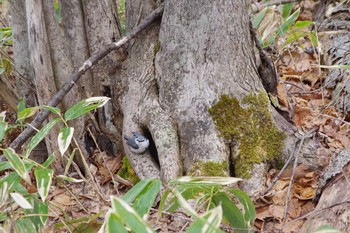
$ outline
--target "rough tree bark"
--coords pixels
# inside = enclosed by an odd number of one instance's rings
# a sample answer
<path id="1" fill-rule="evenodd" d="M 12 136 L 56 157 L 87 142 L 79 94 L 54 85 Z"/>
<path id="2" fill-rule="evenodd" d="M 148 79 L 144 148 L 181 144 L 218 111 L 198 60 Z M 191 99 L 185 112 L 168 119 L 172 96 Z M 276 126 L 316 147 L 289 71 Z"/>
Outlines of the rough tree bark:
<path id="1" fill-rule="evenodd" d="M 259 78 L 254 55 L 254 47 L 249 30 L 249 18 L 245 1 L 216 1 L 209 4 L 205 1 L 178 1 L 166 0 L 162 20 L 129 44 L 128 59 L 123 63 L 122 68 L 116 75 L 113 85 L 113 102 L 119 102 L 119 109 L 123 114 L 123 134 L 138 130 L 151 137 L 151 144 L 156 147 L 141 155 L 133 154 L 124 143 L 125 152 L 139 177 L 159 177 L 166 181 L 180 175 L 206 175 L 202 165 L 210 161 L 220 165 L 223 161 L 225 166 L 212 175 L 229 174 L 228 163 L 238 152 L 229 141 L 224 140 L 209 113 L 209 109 L 219 101 L 221 95 L 225 94 L 236 100 L 241 101 L 250 94 L 257 97 L 259 92 L 266 94 Z M 130 30 L 156 6 L 153 1 L 140 1 L 131 1 L 127 8 L 127 28 Z M 259 141 L 266 141 L 271 140 L 268 135 L 259 135 Z M 256 175 L 261 178 L 264 170 L 260 169 Z M 263 157 L 265 152 L 258 146 L 252 150 L 261 150 Z M 269 105 L 264 105 L 265 110 L 269 113 Z"/>
<path id="2" fill-rule="evenodd" d="M 246 4 L 241 1 L 216 1 L 212 4 L 205 4 L 205 1 L 169 1 L 166 5 L 161 27 L 160 38 L 161 49 L 157 54 L 156 64 L 159 89 L 159 99 L 161 106 L 174 120 L 177 124 L 180 141 L 180 153 L 184 160 L 184 170 L 189 170 L 195 161 L 213 161 L 220 162 L 228 160 L 229 151 L 223 139 L 219 137 L 218 132 L 208 112 L 209 108 L 217 102 L 222 94 L 227 94 L 240 100 L 249 94 L 263 89 L 258 77 L 255 63 L 253 59 L 253 45 L 249 31 L 249 19 Z"/>
<path id="3" fill-rule="evenodd" d="M 106 109 L 98 117 L 104 128 L 113 130 L 105 133 L 116 143 L 120 143 L 122 136 L 136 130 L 143 132 L 151 141 L 150 149 L 142 155 L 133 154 L 125 143 L 123 148 L 137 174 L 141 179 L 147 177 L 159 177 L 165 182 L 180 175 L 208 175 L 204 164 L 221 165 L 209 175 L 228 175 L 230 162 L 238 156 L 238 164 L 242 158 L 250 159 L 249 151 L 263 158 L 253 158 L 251 163 L 263 163 L 273 151 L 265 146 L 273 143 L 276 136 L 256 131 L 265 127 L 276 128 L 271 118 L 270 107 L 267 95 L 259 78 L 255 61 L 253 41 L 249 29 L 249 20 L 246 1 L 216 1 L 210 4 L 203 0 L 198 0 L 189 2 L 169 0 L 165 3 L 163 18 L 133 40 L 124 48 L 128 54 L 128 58 L 119 65 L 117 61 L 124 55 L 112 54 L 101 62 L 99 67 L 87 76 L 83 86 L 88 95 L 111 93 L 113 111 Z M 43 38 L 42 42 L 52 46 L 54 37 L 59 36 L 53 23 L 44 25 L 33 19 L 47 15 L 43 22 L 49 18 L 48 13 L 33 12 L 33 4 L 27 1 L 27 13 L 34 16 L 29 19 L 30 53 L 31 59 L 39 66 L 34 68 L 36 79 L 41 80 L 37 71 L 41 68 L 48 74 L 44 76 L 46 83 L 63 74 L 58 74 L 58 67 L 77 68 L 76 64 L 70 58 L 83 60 L 98 49 L 118 38 L 117 25 L 111 2 L 96 3 L 91 1 L 62 1 L 61 8 L 68 11 L 62 14 L 62 24 L 65 32 L 63 42 L 59 44 L 58 48 L 69 46 L 67 40 L 71 40 L 70 54 L 58 55 L 59 51 L 37 44 L 36 38 Z M 127 2 L 126 11 L 128 31 L 133 28 L 160 4 L 153 1 L 136 0 Z M 230 109 L 229 116 L 234 123 L 230 123 L 229 138 L 226 131 L 221 131 L 217 121 L 208 111 L 226 97 L 230 101 L 223 104 L 224 108 Z M 80 25 L 84 21 L 84 30 L 80 31 L 85 35 L 77 36 L 71 27 Z M 78 10 L 77 16 L 71 18 L 67 8 Z M 120 66 L 109 84 L 109 80 L 115 64 Z M 88 49 L 87 53 L 73 54 L 77 49 Z M 237 119 L 231 116 L 233 110 L 242 114 Z M 106 16 L 110 21 L 99 21 L 98 15 Z M 261 179 L 263 170 L 254 174 Z M 47 64 L 54 63 L 44 70 L 43 63 Z M 103 84 L 101 90 L 96 88 L 102 80 Z M 246 128 L 250 129 L 249 133 L 239 132 Z M 86 37 L 87 43 L 78 43 Z M 73 94 L 70 101 L 79 97 Z M 110 126 L 113 115 L 114 127 Z M 46 87 L 57 88 L 54 84 Z M 40 100 L 43 94 L 38 91 Z M 239 128 L 240 120 L 244 122 Z M 63 63 L 62 58 L 68 58 Z M 81 143 L 86 143 L 83 137 Z M 249 174 L 255 173 L 249 170 Z M 101 28 L 102 32 L 97 32 Z"/>
<path id="4" fill-rule="evenodd" d="M 114 1 L 105 1 L 94 6 L 88 6 L 95 1 L 61 1 L 60 10 L 62 25 L 59 24 L 59 18 L 55 13 L 53 3 L 47 1 L 39 2 L 38 1 L 12 1 L 15 53 L 14 58 L 16 68 L 19 74 L 17 84 L 21 97 L 31 100 L 28 106 L 35 105 L 28 96 L 32 93 L 26 84 L 33 80 L 38 101 L 40 105 L 47 104 L 51 98 L 62 86 L 72 72 L 80 66 L 85 60 L 102 47 L 120 37 L 117 26 Z M 103 95 L 103 89 L 99 88 L 101 79 L 108 85 L 109 75 L 112 65 L 119 60 L 115 53 L 110 54 L 108 58 L 101 61 L 101 65 L 96 67 L 93 74 L 90 72 L 85 75 L 82 85 L 78 85 L 69 93 L 60 106 L 62 110 L 66 109 L 83 98 L 92 96 Z M 75 137 L 85 156 L 91 151 L 86 142 L 93 137 L 97 137 L 101 130 L 96 123 L 97 130 L 91 132 L 99 132 L 94 135 L 85 135 L 87 122 L 87 118 L 81 118 L 69 123 L 75 130 Z M 54 164 L 55 171 L 59 173 L 63 171 L 64 162 L 62 161 L 57 149 L 57 137 L 59 128 L 57 125 L 46 139 L 48 150 L 56 152 L 56 160 Z M 88 119 L 95 122 L 97 121 L 92 115 Z"/>

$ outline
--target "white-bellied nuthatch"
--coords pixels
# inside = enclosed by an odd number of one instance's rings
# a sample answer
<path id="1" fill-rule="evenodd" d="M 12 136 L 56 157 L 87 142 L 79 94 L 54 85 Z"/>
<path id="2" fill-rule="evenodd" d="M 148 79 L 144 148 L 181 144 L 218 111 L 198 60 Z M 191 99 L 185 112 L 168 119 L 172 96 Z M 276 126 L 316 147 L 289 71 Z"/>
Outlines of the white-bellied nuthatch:
<path id="1" fill-rule="evenodd" d="M 130 146 L 130 150 L 135 153 L 142 153 L 148 148 L 149 144 L 149 140 L 138 132 L 132 132 L 133 136 L 129 137 L 128 136 L 124 136 L 128 145 Z"/>

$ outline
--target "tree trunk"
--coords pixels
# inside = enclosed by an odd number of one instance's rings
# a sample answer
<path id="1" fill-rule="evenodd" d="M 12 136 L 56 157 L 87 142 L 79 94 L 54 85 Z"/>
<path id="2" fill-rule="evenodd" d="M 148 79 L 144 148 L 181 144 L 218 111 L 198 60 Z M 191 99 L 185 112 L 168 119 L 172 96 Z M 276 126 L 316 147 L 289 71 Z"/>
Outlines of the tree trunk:
<path id="1" fill-rule="evenodd" d="M 47 33 L 47 28 L 45 23 L 49 24 L 51 22 L 45 21 L 44 14 L 44 6 L 40 3 L 34 0 L 28 0 L 26 3 L 27 23 L 28 37 L 31 65 L 33 67 L 34 75 L 34 79 L 39 105 L 45 105 L 50 100 L 52 95 L 57 91 L 54 76 L 53 64 L 51 60 L 50 47 L 49 39 Z M 60 129 L 56 126 L 51 131 L 45 139 L 49 154 L 52 153 L 58 152 L 57 136 Z M 61 156 L 57 153 L 56 159 L 53 164 L 55 170 L 59 173 L 63 172 L 63 164 L 61 160 Z"/>
<path id="2" fill-rule="evenodd" d="M 121 138 L 133 131 L 140 131 L 151 140 L 150 147 L 144 154 L 133 154 L 125 142 L 119 153 L 125 152 L 140 179 L 147 177 L 159 177 L 165 182 L 181 175 L 209 175 L 213 176 L 230 175 L 235 171 L 238 176 L 249 177 L 253 174 L 261 180 L 264 170 L 264 162 L 276 158 L 283 149 L 283 133 L 277 129 L 271 115 L 269 100 L 259 78 L 255 61 L 254 48 L 249 29 L 249 20 L 246 1 L 216 1 L 210 4 L 204 0 L 188 1 L 167 0 L 165 4 L 163 18 L 133 40 L 121 51 L 111 54 L 100 62 L 82 83 L 82 88 L 77 87 L 62 107 L 67 107 L 84 96 L 83 89 L 87 96 L 93 95 L 110 94 L 112 98 L 111 104 L 99 112 L 97 121 L 92 114 L 90 120 L 101 124 L 94 130 L 98 134 L 102 132 L 120 146 Z M 40 11 L 34 12 L 29 0 L 27 4 L 28 22 L 30 57 L 33 62 L 37 85 L 39 80 L 45 80 L 46 84 L 37 86 L 40 103 L 45 104 L 49 95 L 44 89 L 60 88 L 62 82 L 55 79 L 65 76 L 64 69 L 70 70 L 75 68 L 87 57 L 119 37 L 118 26 L 114 10 L 113 1 L 96 2 L 92 1 L 61 1 L 61 13 L 64 36 L 57 32 L 58 23 L 53 20 L 52 5 L 44 5 L 45 12 Z M 153 1 L 135 0 L 126 2 L 127 27 L 129 31 L 137 25 L 160 4 Z M 88 123 L 86 118 L 72 125 L 81 132 Z M 81 144 L 89 152 L 86 139 L 95 135 L 78 135 Z M 56 47 L 62 51 L 56 51 L 54 38 L 60 37 Z M 79 36 L 74 31 L 74 27 L 84 27 L 79 29 Z M 128 55 L 124 62 L 118 63 L 124 58 L 125 50 Z M 76 12 L 76 17 L 72 17 L 71 8 Z M 64 51 L 66 46 L 70 46 L 69 51 Z M 118 71 L 112 76 L 116 66 Z M 42 39 L 40 45 L 36 39 Z"/>
<path id="3" fill-rule="evenodd" d="M 91 54 L 120 37 L 115 16 L 115 6 L 113 1 L 99 3 L 95 6 L 89 6 L 92 2 L 84 1 L 84 5 L 79 1 L 62 1 L 58 10 L 61 17 L 63 32 L 59 23 L 60 19 L 56 13 L 52 2 L 45 2 L 30 1 L 18 1 L 12 2 L 15 52 L 14 58 L 16 67 L 20 74 L 17 81 L 20 96 L 29 99 L 30 91 L 23 80 L 23 76 L 27 75 L 29 80 L 34 80 L 36 93 L 40 105 L 45 105 L 63 84 L 72 72 L 79 67 Z M 86 73 L 84 81 L 70 92 L 59 107 L 64 111 L 83 98 L 92 96 L 103 95 L 103 87 L 110 89 L 109 82 L 111 68 L 117 61 L 118 57 L 116 52 L 100 62 L 93 73 Z M 108 128 L 98 126 L 96 117 L 90 114 L 90 117 L 84 117 L 68 123 L 75 128 L 74 135 L 85 157 L 91 152 L 87 140 L 92 141 L 92 136 L 96 139 L 101 132 L 100 128 Z M 56 158 L 54 165 L 55 172 L 59 174 L 63 171 L 65 163 L 58 151 L 57 137 L 60 126 L 55 127 L 45 140 L 49 152 L 55 152 Z M 98 130 L 91 130 L 97 134 L 92 135 L 86 135 L 86 125 L 95 125 Z M 95 123 L 90 123 L 90 119 Z M 97 145 L 92 145 L 93 149 Z M 28 104 L 33 105 L 32 101 Z"/>
<path id="4" fill-rule="evenodd" d="M 210 4 L 204 1 L 177 1 L 167 0 L 165 6 L 162 21 L 154 25 L 129 44 L 128 57 L 113 84 L 114 101 L 119 103 L 124 116 L 123 127 L 124 134 L 130 134 L 130 131 L 140 131 L 151 138 L 151 149 L 141 155 L 132 153 L 124 143 L 125 152 L 139 177 L 159 177 L 166 181 L 180 175 L 229 175 L 229 165 L 235 158 L 240 176 L 251 176 L 254 164 L 262 163 L 268 159 L 269 154 L 276 154 L 282 150 L 283 135 L 273 148 L 266 145 L 275 143 L 277 135 L 281 135 L 271 118 L 269 101 L 258 76 L 254 53 L 254 47 L 249 30 L 249 18 L 245 1 L 216 1 Z M 132 1 L 127 7 L 127 24 L 129 31 L 155 7 L 152 1 Z M 224 99 L 222 95 L 229 95 L 228 101 L 222 105 L 229 110 L 228 114 L 239 116 L 229 126 L 228 131 L 218 124 L 222 120 L 214 110 L 209 111 Z M 263 130 L 267 124 L 273 134 Z M 243 123 L 241 129 L 231 125 Z M 257 176 L 261 179 L 264 168 Z M 243 128 L 249 128 L 248 132 L 244 132 Z M 238 122 L 245 118 L 246 122 Z M 247 133 L 247 138 L 241 135 Z"/>
<path id="5" fill-rule="evenodd" d="M 224 141 L 219 135 L 214 123 L 208 111 L 210 107 L 217 103 L 221 95 L 228 94 L 232 97 L 241 100 L 250 93 L 259 91 L 263 89 L 258 77 L 253 59 L 253 46 L 249 31 L 249 18 L 244 1 L 216 1 L 212 4 L 207 4 L 203 1 L 169 1 L 166 5 L 161 26 L 160 39 L 161 50 L 157 53 L 156 63 L 160 105 L 176 122 L 180 139 L 180 153 L 184 160 L 184 167 L 186 171 L 190 170 L 196 161 L 212 161 L 219 162 L 228 161 L 229 150 Z"/>
<path id="6" fill-rule="evenodd" d="M 14 66 L 16 70 L 16 91 L 20 97 L 24 98 L 27 106 L 33 106 L 37 105 L 36 95 L 35 90 L 34 82 L 33 69 L 30 63 L 29 51 L 28 40 L 28 35 L 26 21 L 27 20 L 25 8 L 25 1 L 19 1 L 11 0 L 11 14 L 13 33 L 13 40 L 16 43 L 13 43 L 14 55 Z"/>

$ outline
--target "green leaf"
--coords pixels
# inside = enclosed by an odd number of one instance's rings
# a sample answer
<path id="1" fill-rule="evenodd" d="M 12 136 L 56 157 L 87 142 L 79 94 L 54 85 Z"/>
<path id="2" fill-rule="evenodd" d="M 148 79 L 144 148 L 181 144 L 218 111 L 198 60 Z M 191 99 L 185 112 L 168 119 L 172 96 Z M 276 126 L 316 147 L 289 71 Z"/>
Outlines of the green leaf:
<path id="1" fill-rule="evenodd" d="M 40 107 L 38 106 L 35 107 L 25 108 L 19 112 L 18 116 L 18 120 L 22 120 L 30 117 L 37 113 L 40 109 Z"/>
<path id="2" fill-rule="evenodd" d="M 59 175 L 55 178 L 57 178 L 68 181 L 74 183 L 79 183 L 85 181 L 81 179 L 77 179 L 70 177 L 68 177 L 63 175 Z"/>
<path id="3" fill-rule="evenodd" d="M 16 113 L 18 117 L 20 113 L 20 112 L 24 110 L 26 106 L 25 101 L 23 98 L 21 98 L 18 103 Z"/>
<path id="4" fill-rule="evenodd" d="M 116 214 L 111 213 L 107 219 L 106 223 L 107 223 L 105 227 L 106 227 L 106 232 L 109 233 L 113 233 L 118 232 L 123 233 L 127 233 L 129 232 L 125 229 L 124 224 L 121 223 L 118 218 Z"/>
<path id="5" fill-rule="evenodd" d="M 79 149 L 75 148 L 74 148 L 70 155 L 65 167 L 64 175 L 65 177 L 68 173 L 72 163 L 73 163 L 74 158 L 75 154 L 75 152 Z"/>
<path id="6" fill-rule="evenodd" d="M 324 225 L 320 227 L 315 231 L 312 233 L 340 233 L 342 232 L 338 230 L 329 225 Z"/>
<path id="7" fill-rule="evenodd" d="M 229 189 L 229 190 L 239 201 L 242 205 L 244 209 L 244 217 L 246 222 L 250 224 L 250 226 L 253 226 L 255 219 L 256 212 L 255 209 L 254 205 L 250 198 L 244 191 L 237 189 Z"/>
<path id="8" fill-rule="evenodd" d="M 183 184 L 177 186 L 176 189 L 182 197 L 186 200 L 192 199 L 196 197 L 198 194 L 202 192 L 207 193 L 211 191 L 211 187 L 208 187 L 210 188 L 200 185 L 195 185 Z M 166 211 L 171 212 L 173 212 L 177 210 L 180 206 L 180 204 L 177 199 L 174 195 L 170 195 L 171 198 L 167 205 Z"/>
<path id="9" fill-rule="evenodd" d="M 17 220 L 15 224 L 15 232 L 18 233 L 37 233 L 37 231 L 34 224 L 27 218 L 21 218 Z"/>
<path id="10" fill-rule="evenodd" d="M 128 205 L 125 201 L 116 197 L 111 197 L 112 205 L 112 214 L 115 214 L 118 219 L 124 224 L 128 226 L 130 228 L 131 232 L 143 233 L 154 232 L 141 217 L 137 214 L 135 210 Z"/>
<path id="11" fill-rule="evenodd" d="M 0 162 L 0 171 L 6 170 L 12 168 L 11 164 L 7 161 L 2 161 L 4 162 Z"/>
<path id="12" fill-rule="evenodd" d="M 222 219 L 222 209 L 220 205 L 208 211 L 202 216 L 194 221 L 186 231 L 188 233 L 196 233 L 200 232 L 211 233 L 223 233 L 223 231 L 219 229 Z"/>
<path id="13" fill-rule="evenodd" d="M 6 115 L 6 111 L 2 111 L 0 114 L 0 121 L 5 121 Z"/>
<path id="14" fill-rule="evenodd" d="M 318 39 L 315 35 L 314 32 L 310 32 L 309 35 L 311 41 L 313 46 L 317 48 L 318 44 Z"/>
<path id="15" fill-rule="evenodd" d="M 55 159 L 54 153 L 52 153 L 42 165 L 43 167 L 48 168 L 50 165 Z"/>
<path id="16" fill-rule="evenodd" d="M 150 209 L 154 202 L 154 201 L 158 194 L 161 186 L 161 184 L 160 180 L 152 178 L 148 178 L 140 181 L 131 189 L 124 195 L 122 197 L 123 200 L 130 204 L 133 202 L 133 207 L 140 216 L 143 216 L 148 213 Z"/>
<path id="17" fill-rule="evenodd" d="M 315 23 L 312 21 L 297 21 L 293 27 L 293 28 L 297 29 L 301 29 L 309 26 Z"/>
<path id="18" fill-rule="evenodd" d="M 172 184 L 176 183 L 190 185 L 208 184 L 210 185 L 214 184 L 219 185 L 227 185 L 234 184 L 240 181 L 242 181 L 242 179 L 233 177 L 208 177 L 202 176 L 204 177 L 198 177 L 184 176 L 169 182 Z"/>
<path id="19" fill-rule="evenodd" d="M 290 14 L 294 7 L 294 3 L 286 3 L 288 4 L 283 4 L 282 11 L 282 17 L 285 19 L 290 16 Z"/>
<path id="20" fill-rule="evenodd" d="M 42 141 L 49 132 L 55 125 L 57 123 L 61 121 L 61 119 L 59 118 L 55 118 L 57 119 L 54 119 L 47 124 L 35 134 L 36 135 L 32 137 L 26 148 L 24 155 L 27 159 L 32 150 Z"/>
<path id="21" fill-rule="evenodd" d="M 6 202 L 7 204 L 8 196 L 9 196 L 8 183 L 6 182 L 2 183 L 4 184 L 0 184 L 0 207 L 3 206 Z"/>
<path id="22" fill-rule="evenodd" d="M 90 111 L 98 108 L 103 106 L 107 103 L 110 98 L 101 96 L 103 97 L 93 97 L 80 101 L 76 104 L 67 110 L 65 114 L 64 115 L 65 120 L 68 121 L 77 118 Z"/>
<path id="23" fill-rule="evenodd" d="M 75 228 L 74 233 L 96 233 L 101 228 L 101 224 L 95 221 L 96 220 L 91 221 L 91 220 L 87 222 L 84 222 L 80 224 Z"/>
<path id="24" fill-rule="evenodd" d="M 7 220 L 8 218 L 7 213 L 6 212 L 2 212 L 1 214 L 0 212 L 0 222 L 3 222 Z"/>
<path id="25" fill-rule="evenodd" d="M 159 202 L 158 215 L 158 220 L 161 216 L 163 211 L 165 211 L 166 207 L 167 201 L 168 198 L 171 193 L 172 192 L 168 189 L 166 189 L 163 193 L 161 197 L 160 204 Z"/>
<path id="26" fill-rule="evenodd" d="M 0 181 L 0 186 L 4 185 L 4 183 L 7 183 L 9 192 L 17 192 L 23 194 L 23 195 L 28 194 L 28 192 L 26 188 L 21 184 L 21 177 L 16 173 L 18 172 L 12 172 L 1 178 Z"/>
<path id="27" fill-rule="evenodd" d="M 139 182 L 133 187 L 125 194 L 121 197 L 123 200 L 130 204 L 143 192 L 146 188 L 154 179 L 152 178 L 149 178 L 142 180 Z"/>
<path id="28" fill-rule="evenodd" d="M 267 12 L 267 10 L 270 8 L 266 8 L 264 9 L 254 17 L 253 21 L 252 19 L 253 28 L 255 28 L 255 29 L 259 27 L 260 24 L 264 18 Z"/>
<path id="29" fill-rule="evenodd" d="M 74 130 L 74 128 L 72 127 L 65 127 L 61 129 L 58 136 L 58 144 L 59 150 L 61 154 L 62 157 L 68 148 L 71 142 L 73 136 Z"/>
<path id="30" fill-rule="evenodd" d="M 228 185 L 236 183 L 241 180 L 240 178 L 228 177 L 192 177 L 186 176 L 173 180 L 168 183 L 177 185 L 176 189 L 181 195 L 185 200 L 193 199 L 200 193 L 204 193 L 203 199 L 210 199 L 205 195 L 212 193 L 213 189 L 219 189 L 223 185 Z M 166 211 L 173 212 L 177 210 L 180 206 L 180 205 L 175 196 L 169 194 L 170 200 L 166 202 L 166 206 L 162 206 Z"/>
<path id="31" fill-rule="evenodd" d="M 24 198 L 21 194 L 17 193 L 10 193 L 10 195 L 12 198 L 21 208 L 26 209 L 33 209 L 33 206 L 28 202 L 26 198 Z"/>
<path id="32" fill-rule="evenodd" d="M 37 167 L 34 171 L 34 172 L 36 179 L 37 189 L 40 196 L 43 202 L 45 202 L 45 200 L 48 194 L 52 181 L 53 174 L 53 170 L 52 169 Z"/>
<path id="33" fill-rule="evenodd" d="M 283 22 L 277 31 L 277 35 L 280 35 L 278 36 L 285 34 L 288 29 L 288 28 L 292 26 L 297 19 L 300 13 L 300 8 L 296 11 Z"/>
<path id="34" fill-rule="evenodd" d="M 238 233 L 245 233 L 249 231 L 248 226 L 241 211 L 240 210 L 229 197 L 226 193 L 222 192 L 217 192 L 212 198 L 212 203 L 216 206 L 222 205 L 223 213 L 224 218 L 228 221 L 233 228 L 235 228 Z"/>
<path id="35" fill-rule="evenodd" d="M 287 45 L 293 42 L 294 41 L 299 39 L 308 35 L 308 33 L 306 32 L 296 32 L 292 33 L 291 35 L 289 35 L 284 44 Z"/>
<path id="36" fill-rule="evenodd" d="M 161 184 L 160 180 L 153 180 L 140 194 L 136 200 L 134 201 L 133 205 L 132 205 L 136 212 L 142 217 L 143 217 L 149 213 L 149 211 L 153 204 L 160 190 Z"/>
<path id="37" fill-rule="evenodd" d="M 34 204 L 34 208 L 32 209 L 27 209 L 24 211 L 26 215 L 35 215 L 33 216 L 27 217 L 35 226 L 37 230 L 37 232 L 42 232 L 41 230 L 45 225 L 48 218 L 48 204 L 46 203 L 44 203 L 39 200 L 34 198 L 33 200 Z"/>
<path id="38" fill-rule="evenodd" d="M 55 114 L 60 115 L 61 114 L 61 110 L 59 108 L 50 106 L 44 106 L 46 105 L 42 106 L 42 108 L 43 108 L 50 111 L 51 112 Z"/>
<path id="39" fill-rule="evenodd" d="M 8 123 L 3 121 L 0 121 L 0 142 L 4 139 L 6 132 L 6 131 L 8 127 Z"/>
<path id="40" fill-rule="evenodd" d="M 5 69 L 6 75 L 10 75 L 13 69 L 13 65 L 11 61 L 10 60 L 6 58 L 2 58 L 1 60 L 2 64 L 2 67 Z"/>
<path id="41" fill-rule="evenodd" d="M 350 69 L 350 65 L 334 65 L 330 66 L 324 65 L 320 65 L 317 67 L 328 69 L 333 69 L 337 68 L 344 69 Z"/>
<path id="42" fill-rule="evenodd" d="M 3 152 L 9 162 L 14 170 L 16 171 L 19 176 L 29 184 L 31 184 L 31 181 L 28 173 L 24 164 L 18 154 L 11 148 L 6 148 Z"/>

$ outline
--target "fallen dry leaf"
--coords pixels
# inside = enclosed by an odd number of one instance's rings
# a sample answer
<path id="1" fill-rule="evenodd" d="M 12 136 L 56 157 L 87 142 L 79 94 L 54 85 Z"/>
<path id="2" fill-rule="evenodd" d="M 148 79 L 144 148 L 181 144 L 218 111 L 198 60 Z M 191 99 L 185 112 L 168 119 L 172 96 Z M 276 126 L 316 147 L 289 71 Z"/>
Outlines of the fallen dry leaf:
<path id="1" fill-rule="evenodd" d="M 288 189 L 286 188 L 282 190 L 275 193 L 274 192 L 274 197 L 273 195 L 272 200 L 273 204 L 278 205 L 284 205 L 285 203 L 287 191 Z"/>
<path id="2" fill-rule="evenodd" d="M 269 210 L 271 214 L 274 218 L 275 219 L 279 221 L 281 221 L 283 218 L 284 214 L 284 210 L 285 206 L 279 205 L 270 205 L 269 208 Z"/>
<path id="3" fill-rule="evenodd" d="M 297 189 L 295 189 L 297 193 L 296 192 L 295 197 L 299 199 L 300 200 L 310 200 L 314 198 L 316 193 L 316 188 L 308 187 L 302 187 Z"/>
<path id="4" fill-rule="evenodd" d="M 279 82 L 277 86 L 277 96 L 280 104 L 288 109 L 289 109 L 289 103 L 287 97 L 287 92 L 285 88 L 285 85 L 283 83 Z"/>
<path id="5" fill-rule="evenodd" d="M 335 133 L 334 138 L 335 139 L 339 141 L 344 147 L 345 148 L 349 147 L 350 143 L 349 133 L 345 131 L 339 131 Z"/>
<path id="6" fill-rule="evenodd" d="M 302 202 L 297 199 L 293 198 L 295 199 L 291 199 L 291 201 L 289 203 L 288 208 L 288 212 L 287 212 L 290 218 L 293 219 L 294 219 L 300 216 L 301 212 L 301 208 L 303 204 Z"/>
<path id="7" fill-rule="evenodd" d="M 76 205 L 76 201 L 70 196 L 66 195 L 68 194 L 63 193 L 59 195 L 58 195 L 53 198 L 53 202 L 55 202 L 65 206 L 71 206 Z"/>
<path id="8" fill-rule="evenodd" d="M 256 218 L 260 220 L 264 220 L 265 218 L 269 218 L 273 216 L 271 215 L 268 204 L 263 206 L 259 207 L 256 208 Z"/>

